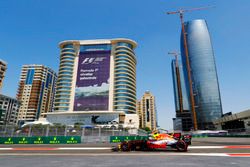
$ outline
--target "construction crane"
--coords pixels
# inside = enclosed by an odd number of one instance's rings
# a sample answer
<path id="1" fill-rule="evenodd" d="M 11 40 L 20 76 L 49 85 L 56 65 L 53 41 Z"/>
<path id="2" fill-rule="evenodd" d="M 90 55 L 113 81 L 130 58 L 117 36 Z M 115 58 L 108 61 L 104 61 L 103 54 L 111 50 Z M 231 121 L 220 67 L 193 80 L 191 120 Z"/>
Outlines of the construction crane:
<path id="1" fill-rule="evenodd" d="M 189 12 L 200 10 L 205 10 L 214 6 L 209 6 L 207 7 L 194 8 L 188 9 L 181 9 L 176 11 L 168 12 L 166 13 L 169 14 L 179 14 L 181 22 L 183 38 L 185 54 L 187 71 L 188 75 L 190 97 L 191 107 L 192 116 L 193 122 L 193 126 L 194 130 L 196 130 L 198 129 L 197 125 L 197 121 L 195 108 L 195 104 L 193 92 L 193 84 L 192 80 L 190 64 L 189 59 L 189 57 L 187 43 L 185 28 L 184 21 L 183 17 L 184 13 Z"/>
<path id="2" fill-rule="evenodd" d="M 176 72 L 177 88 L 178 93 L 179 107 L 179 112 L 182 113 L 183 111 L 183 103 L 182 90 L 181 85 L 180 74 L 178 62 L 178 57 L 179 53 L 175 51 L 171 52 L 168 52 L 168 54 L 174 56 L 175 58 L 175 68 Z"/>

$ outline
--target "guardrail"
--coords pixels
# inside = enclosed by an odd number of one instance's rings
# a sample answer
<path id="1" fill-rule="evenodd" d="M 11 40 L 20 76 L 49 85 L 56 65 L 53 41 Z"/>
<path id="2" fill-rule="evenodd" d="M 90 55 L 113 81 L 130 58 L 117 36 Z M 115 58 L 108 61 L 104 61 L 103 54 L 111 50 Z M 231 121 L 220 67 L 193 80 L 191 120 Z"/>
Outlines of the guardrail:
<path id="1" fill-rule="evenodd" d="M 249 138 L 250 136 L 250 135 L 238 135 L 234 134 L 236 135 L 228 134 L 223 135 L 211 134 L 194 134 L 193 133 L 192 138 L 200 138 L 215 137 L 234 137 L 245 138 L 243 137 Z"/>

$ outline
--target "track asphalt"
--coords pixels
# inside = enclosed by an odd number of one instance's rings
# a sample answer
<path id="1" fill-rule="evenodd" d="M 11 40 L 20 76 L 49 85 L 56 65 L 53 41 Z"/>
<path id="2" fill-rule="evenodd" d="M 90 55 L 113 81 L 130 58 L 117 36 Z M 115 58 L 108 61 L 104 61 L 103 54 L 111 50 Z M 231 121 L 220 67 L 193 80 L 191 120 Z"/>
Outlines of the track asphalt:
<path id="1" fill-rule="evenodd" d="M 39 167 L 111 167 L 164 167 L 177 167 L 181 166 L 190 167 L 216 167 L 220 166 L 231 167 L 246 167 L 250 166 L 250 138 L 196 138 L 192 140 L 192 145 L 189 147 L 188 152 L 177 152 L 176 150 L 156 151 L 152 152 L 152 151 L 143 152 L 139 151 L 125 152 L 112 152 L 111 148 L 117 144 L 104 143 L 67 145 L 0 145 L 0 167 L 28 167 L 32 166 Z"/>

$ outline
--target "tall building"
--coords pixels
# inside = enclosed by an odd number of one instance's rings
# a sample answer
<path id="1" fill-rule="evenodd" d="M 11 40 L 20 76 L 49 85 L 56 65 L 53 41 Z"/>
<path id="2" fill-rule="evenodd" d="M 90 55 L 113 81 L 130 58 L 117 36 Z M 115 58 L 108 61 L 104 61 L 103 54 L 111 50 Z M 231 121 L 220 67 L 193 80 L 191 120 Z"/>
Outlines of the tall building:
<path id="1" fill-rule="evenodd" d="M 192 129 L 193 125 L 191 112 L 190 110 L 189 91 L 185 81 L 183 67 L 181 63 L 182 62 L 178 62 L 178 67 L 176 64 L 176 60 L 172 60 L 172 65 L 171 63 L 172 70 L 173 86 L 174 90 L 174 94 L 176 113 L 176 118 L 172 119 L 174 120 L 174 130 L 190 131 Z M 178 76 L 179 78 L 179 85 L 178 82 Z"/>
<path id="2" fill-rule="evenodd" d="M 55 112 L 47 114 L 47 120 L 51 122 L 58 122 L 64 124 L 73 124 L 77 122 L 84 124 L 92 124 L 112 122 L 117 122 L 121 123 L 127 121 L 131 124 L 137 124 L 131 115 L 136 115 L 136 59 L 134 51 L 137 45 L 133 40 L 121 38 L 123 39 L 80 40 L 74 40 L 64 41 L 59 44 L 61 51 L 57 86 L 55 100 Z M 125 113 L 127 117 L 124 116 Z"/>
<path id="3" fill-rule="evenodd" d="M 26 122 L 38 120 L 42 112 L 43 113 L 52 112 L 53 110 L 53 105 L 55 90 L 55 86 L 57 78 L 57 76 L 55 72 L 51 69 L 42 65 L 37 65 L 33 64 L 35 65 L 23 65 L 21 74 L 20 79 L 18 91 L 17 95 L 17 99 L 21 102 L 20 110 L 19 111 L 18 120 L 22 122 Z"/>
<path id="4" fill-rule="evenodd" d="M 18 114 L 20 105 L 20 102 L 17 100 L 13 98 L 0 94 L 0 125 L 7 124 L 11 124 L 13 125 L 17 123 Z"/>
<path id="5" fill-rule="evenodd" d="M 4 61 L 0 59 L 0 93 L 1 91 L 1 87 L 2 89 L 3 82 L 5 75 L 5 74 L 7 67 L 7 63 Z"/>
<path id="6" fill-rule="evenodd" d="M 139 116 L 139 124 L 140 128 L 144 128 L 148 127 L 151 130 L 155 130 L 157 127 L 157 116 L 156 112 L 155 97 L 148 91 L 146 91 L 143 96 L 142 99 L 137 102 L 137 113 Z"/>
<path id="7" fill-rule="evenodd" d="M 222 108 L 219 87 L 217 74 L 215 62 L 214 54 L 208 29 L 207 24 L 205 20 L 192 20 L 194 21 L 185 22 L 185 27 L 187 42 L 189 57 L 193 86 L 193 90 L 195 102 L 195 110 L 196 110 L 198 129 L 213 129 L 214 127 L 212 122 L 222 116 Z M 183 37 L 181 35 L 181 41 L 182 61 L 185 71 L 187 72 L 186 58 L 184 50 Z M 187 85 L 188 83 L 187 73 L 184 74 Z"/>

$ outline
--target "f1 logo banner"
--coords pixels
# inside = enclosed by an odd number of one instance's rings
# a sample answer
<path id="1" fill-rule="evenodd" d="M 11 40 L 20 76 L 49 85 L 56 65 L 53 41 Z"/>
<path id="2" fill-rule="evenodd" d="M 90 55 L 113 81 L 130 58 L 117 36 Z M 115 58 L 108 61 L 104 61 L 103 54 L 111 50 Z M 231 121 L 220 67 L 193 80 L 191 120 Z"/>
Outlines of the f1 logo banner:
<path id="1" fill-rule="evenodd" d="M 79 57 L 77 74 L 76 83 L 75 93 L 74 106 L 74 111 L 101 111 L 108 110 L 109 98 L 109 90 L 110 68 L 110 58 L 111 50 L 93 50 L 91 51 L 83 51 L 79 53 Z"/>

